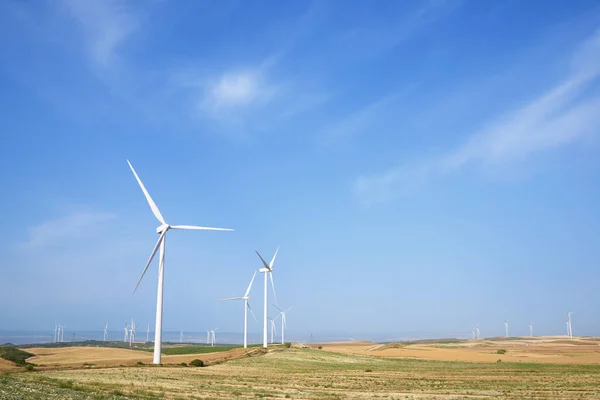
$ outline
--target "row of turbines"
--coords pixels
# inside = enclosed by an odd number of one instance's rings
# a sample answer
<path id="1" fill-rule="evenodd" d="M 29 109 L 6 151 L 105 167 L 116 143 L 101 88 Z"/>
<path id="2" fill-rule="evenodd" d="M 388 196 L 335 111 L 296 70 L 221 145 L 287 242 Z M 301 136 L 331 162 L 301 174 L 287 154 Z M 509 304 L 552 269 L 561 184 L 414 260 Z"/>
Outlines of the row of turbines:
<path id="1" fill-rule="evenodd" d="M 166 235 L 169 230 L 198 230 L 221 231 L 233 231 L 233 229 L 185 225 L 172 225 L 168 224 L 148 192 L 129 160 L 127 162 L 145 197 L 155 217 L 160 223 L 156 230 L 159 237 L 145 266 L 134 290 L 135 293 L 147 271 L 157 252 L 159 253 L 158 278 L 154 348 L 153 364 L 161 364 L 162 336 L 163 301 L 165 256 L 166 246 Z M 260 254 L 256 252 L 263 266 L 257 271 L 264 274 L 264 309 L 263 332 L 263 347 L 269 347 L 267 338 L 269 317 L 268 316 L 268 281 L 270 280 L 276 304 L 277 302 L 273 277 L 274 263 L 278 253 L 278 248 L 268 264 Z M 247 310 L 251 311 L 252 315 L 256 318 L 248 302 L 252 284 L 256 275 L 256 270 L 244 296 L 231 298 L 225 300 L 244 300 L 244 348 L 247 348 Z M 286 314 L 291 307 L 284 311 L 276 306 L 279 310 L 282 321 L 282 344 L 284 340 L 284 331 L 286 327 Z M 211 331 L 210 340 L 214 346 L 216 329 Z M 182 333 L 179 340 L 183 340 Z"/>
<path id="2" fill-rule="evenodd" d="M 567 319 L 566 323 L 567 331 L 567 335 L 571 338 L 573 337 L 571 321 L 571 316 L 572 312 L 568 311 L 567 314 Z M 479 326 L 472 326 L 472 339 L 480 339 L 480 333 Z M 509 330 L 508 332 L 509 325 L 508 321 L 504 321 L 505 329 L 505 337 L 509 337 Z M 533 335 L 533 324 L 532 321 L 529 325 L 529 329 L 530 337 L 534 336 Z"/>

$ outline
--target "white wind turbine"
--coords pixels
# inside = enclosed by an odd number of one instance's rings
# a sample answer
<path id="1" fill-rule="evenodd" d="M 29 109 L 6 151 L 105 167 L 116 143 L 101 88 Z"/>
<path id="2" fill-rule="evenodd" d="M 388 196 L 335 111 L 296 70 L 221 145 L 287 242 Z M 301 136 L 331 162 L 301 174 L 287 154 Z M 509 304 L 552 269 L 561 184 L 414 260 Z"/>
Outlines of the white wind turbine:
<path id="1" fill-rule="evenodd" d="M 150 341 L 149 340 L 149 334 L 150 330 L 149 328 L 149 324 L 148 324 L 146 332 L 147 334 L 146 338 L 146 342 Z"/>
<path id="2" fill-rule="evenodd" d="M 180 334 L 180 343 L 183 343 L 183 339 L 184 335 L 183 336 L 183 332 L 181 329 Z"/>
<path id="3" fill-rule="evenodd" d="M 480 332 L 478 324 L 476 327 L 476 338 L 479 339 L 480 337 Z"/>
<path id="4" fill-rule="evenodd" d="M 530 337 L 534 336 L 533 335 L 533 327 L 532 322 L 530 322 L 529 327 L 530 333 Z"/>
<path id="5" fill-rule="evenodd" d="M 236 297 L 220 299 L 223 301 L 236 300 L 244 300 L 244 348 L 247 348 L 247 319 L 248 321 L 247 315 L 248 315 L 247 311 L 249 310 L 256 321 L 258 323 L 249 303 L 249 298 L 250 300 L 249 294 L 254 280 L 256 275 L 256 271 L 255 271 L 250 283 L 243 297 Z"/>
<path id="6" fill-rule="evenodd" d="M 283 344 L 285 344 L 284 338 L 285 334 L 285 330 L 287 327 L 286 318 L 286 314 L 293 306 L 293 305 L 284 311 L 275 305 L 272 305 L 280 311 L 279 316 L 280 314 L 282 319 L 281 342 Z"/>
<path id="7" fill-rule="evenodd" d="M 162 332 L 163 291 L 164 283 L 164 269 L 165 247 L 166 234 L 170 229 L 189 230 L 203 230 L 226 231 L 232 231 L 232 229 L 206 227 L 185 225 L 168 225 L 140 179 L 130 162 L 127 161 L 139 185 L 142 190 L 151 209 L 154 215 L 161 224 L 157 229 L 157 233 L 160 235 L 134 290 L 134 294 L 137 289 L 156 253 L 160 247 L 158 279 L 157 301 L 153 364 L 161 364 Z"/>
<path id="8" fill-rule="evenodd" d="M 127 323 L 126 323 L 124 327 L 124 342 L 126 342 L 128 341 L 129 333 L 129 327 Z"/>
<path id="9" fill-rule="evenodd" d="M 278 253 L 279 247 L 278 247 L 269 265 L 256 250 L 256 252 L 260 259 L 264 267 L 258 270 L 264 274 L 264 304 L 263 333 L 263 348 L 268 348 L 267 339 L 268 341 L 267 334 L 268 330 L 267 326 L 268 318 L 268 279 L 267 275 L 269 275 L 276 304 L 277 302 L 273 279 L 272 275 L 274 262 Z"/>
<path id="10" fill-rule="evenodd" d="M 213 346 L 214 347 L 216 343 L 216 331 L 219 329 L 217 328 L 214 329 L 210 331 L 211 335 L 211 346 Z"/>
<path id="11" fill-rule="evenodd" d="M 280 315 L 278 314 L 276 318 L 275 316 L 275 319 L 268 318 L 268 319 L 270 323 L 271 333 L 271 337 L 270 342 L 271 344 L 274 343 L 274 336 L 276 333 L 276 326 L 275 321 Z"/>
<path id="12" fill-rule="evenodd" d="M 568 323 L 567 321 L 568 327 L 568 334 L 571 339 L 573 336 L 572 332 L 571 317 L 572 312 L 568 311 L 570 312 L 567 312 L 568 316 Z"/>
<path id="13" fill-rule="evenodd" d="M 104 329 L 104 342 L 108 341 L 107 340 L 107 331 L 108 325 L 107 323 Z"/>
<path id="14" fill-rule="evenodd" d="M 56 343 L 57 342 L 58 332 L 59 331 L 58 324 L 59 323 L 55 322 L 54 335 L 54 343 Z"/>
<path id="15" fill-rule="evenodd" d="M 130 327 L 130 331 L 129 335 L 130 347 L 135 341 L 135 324 L 133 319 L 132 318 L 132 323 Z"/>
<path id="16" fill-rule="evenodd" d="M 59 340 L 60 342 L 64 342 L 64 330 L 65 326 L 59 324 Z"/>
<path id="17" fill-rule="evenodd" d="M 508 337 L 508 321 L 505 321 L 505 337 Z"/>
<path id="18" fill-rule="evenodd" d="M 475 339 L 476 337 L 475 328 L 473 325 L 472 330 L 472 339 Z"/>
<path id="19" fill-rule="evenodd" d="M 210 331 L 207 330 L 206 333 L 207 335 L 206 340 L 206 344 L 209 345 L 211 340 Z"/>

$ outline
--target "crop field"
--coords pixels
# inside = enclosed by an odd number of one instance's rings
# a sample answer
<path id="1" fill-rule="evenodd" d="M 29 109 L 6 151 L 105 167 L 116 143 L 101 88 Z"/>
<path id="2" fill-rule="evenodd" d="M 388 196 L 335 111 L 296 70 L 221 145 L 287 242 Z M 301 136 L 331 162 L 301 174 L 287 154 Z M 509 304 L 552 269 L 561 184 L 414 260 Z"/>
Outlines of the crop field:
<path id="1" fill-rule="evenodd" d="M 285 399 L 477 399 L 502 398 L 520 399 L 524 398 L 547 399 L 600 399 L 600 365 L 555 363 L 469 362 L 423 360 L 340 353 L 315 349 L 281 348 L 272 350 L 264 356 L 238 359 L 206 367 L 163 366 L 157 367 L 147 365 L 124 367 L 71 369 L 10 373 L 0 374 L 0 399 L 213 399 L 253 399 L 262 398 Z"/>

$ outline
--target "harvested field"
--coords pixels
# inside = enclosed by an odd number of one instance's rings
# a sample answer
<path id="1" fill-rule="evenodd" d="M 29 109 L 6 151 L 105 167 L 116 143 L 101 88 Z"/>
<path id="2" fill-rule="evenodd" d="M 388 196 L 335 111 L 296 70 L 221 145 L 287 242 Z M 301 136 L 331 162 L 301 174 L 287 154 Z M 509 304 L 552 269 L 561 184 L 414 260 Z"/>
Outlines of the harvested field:
<path id="1" fill-rule="evenodd" d="M 414 343 L 410 344 L 394 343 L 383 345 L 367 342 L 327 343 L 317 344 L 311 344 L 312 348 L 322 347 L 324 351 L 397 358 L 409 358 L 430 360 L 476 362 L 495 362 L 499 359 L 506 362 L 544 363 L 563 364 L 600 364 L 600 339 L 594 338 L 575 338 L 571 339 L 548 337 L 541 337 L 537 338 L 510 338 L 510 340 L 482 340 L 466 341 L 455 343 Z M 501 350 L 505 350 L 505 354 L 497 354 Z"/>
<path id="2" fill-rule="evenodd" d="M 86 367 L 100 367 L 131 366 L 141 362 L 145 364 L 152 364 L 152 352 L 102 347 L 66 347 L 64 348 L 28 348 L 27 351 L 36 355 L 26 360 L 41 369 L 77 368 Z M 262 350 L 258 348 L 236 348 L 226 351 L 216 351 L 211 353 L 191 354 L 163 355 L 162 360 L 164 365 L 187 363 L 195 359 L 200 359 L 209 365 L 245 357 L 249 354 L 253 354 Z"/>
<path id="3" fill-rule="evenodd" d="M 252 399 L 261 398 L 330 399 L 472 399 L 507 398 L 570 399 L 574 398 L 595 399 L 600 397 L 600 366 L 582 365 L 442 362 L 345 354 L 306 349 L 283 349 L 272 351 L 262 357 L 246 358 L 204 368 L 180 367 L 156 367 L 152 366 L 31 372 L 0 376 L 0 391 L 5 399 L 42 399 L 53 398 L 68 399 L 101 398 L 120 399 L 124 398 L 167 399 Z"/>

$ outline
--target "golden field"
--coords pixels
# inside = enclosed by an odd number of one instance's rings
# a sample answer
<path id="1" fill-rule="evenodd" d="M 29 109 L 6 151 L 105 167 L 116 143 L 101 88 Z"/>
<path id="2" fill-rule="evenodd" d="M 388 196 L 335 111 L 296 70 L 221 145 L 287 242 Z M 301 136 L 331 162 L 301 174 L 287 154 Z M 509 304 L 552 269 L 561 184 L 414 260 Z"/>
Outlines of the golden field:
<path id="1" fill-rule="evenodd" d="M 256 357 L 249 357 L 243 349 L 235 349 L 228 352 L 164 356 L 164 366 L 136 365 L 138 361 L 151 360 L 151 352 L 104 348 L 26 349 L 36 356 L 30 359 L 38 365 L 33 372 L 13 372 L 0 375 L 0 399 L 243 399 L 269 398 L 280 399 L 486 399 L 494 398 L 579 399 L 600 399 L 600 340 L 579 338 L 571 340 L 560 338 L 518 338 L 509 340 L 487 340 L 453 343 L 378 344 L 366 342 L 312 344 L 308 346 L 295 345 L 291 348 L 272 348 L 266 354 L 259 348 L 247 349 Z M 200 368 L 176 365 L 195 358 L 205 359 L 211 366 Z M 498 350 L 505 350 L 505 354 L 498 354 Z"/>

